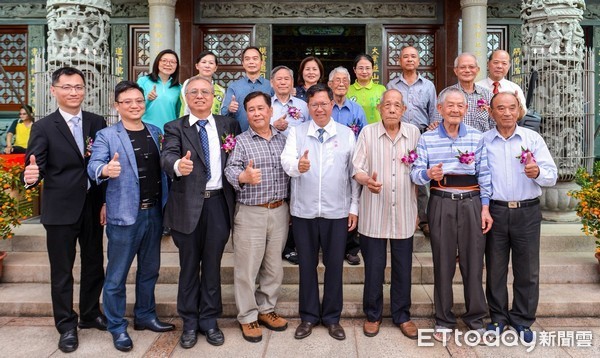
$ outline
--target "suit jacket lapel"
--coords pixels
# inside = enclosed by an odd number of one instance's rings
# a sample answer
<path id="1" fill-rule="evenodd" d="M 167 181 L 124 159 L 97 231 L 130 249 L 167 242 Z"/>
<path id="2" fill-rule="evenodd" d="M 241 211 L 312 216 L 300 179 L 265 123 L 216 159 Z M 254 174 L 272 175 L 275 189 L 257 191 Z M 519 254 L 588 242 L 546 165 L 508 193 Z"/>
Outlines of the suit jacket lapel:
<path id="1" fill-rule="evenodd" d="M 131 166 L 136 177 L 139 179 L 138 174 L 137 161 L 136 163 L 135 155 L 131 141 L 128 134 L 121 121 L 117 122 L 117 134 L 125 151 L 125 153 L 119 153 L 120 156 L 125 154 L 128 159 Z M 112 156 L 111 158 L 108 160 L 112 160 Z"/>
<path id="2" fill-rule="evenodd" d="M 203 164 L 206 166 L 205 158 L 204 153 L 201 146 L 198 131 L 196 125 L 190 126 L 189 121 L 189 116 L 187 116 L 182 119 L 183 123 L 183 133 L 191 143 L 194 149 L 198 155 Z M 186 153 L 181 153 L 184 155 Z"/>
<path id="3" fill-rule="evenodd" d="M 87 138 L 91 138 L 90 131 L 91 133 L 91 122 L 87 117 L 85 113 L 86 112 L 82 112 L 82 131 L 83 135 L 84 151 L 84 153 L 86 148 L 87 142 Z"/>
<path id="4" fill-rule="evenodd" d="M 55 113 L 54 120 L 58 131 L 64 136 L 66 140 L 71 146 L 79 156 L 82 161 L 84 159 L 81 153 L 73 135 L 67 123 L 58 110 Z"/>
<path id="5" fill-rule="evenodd" d="M 215 121 L 217 129 L 218 134 L 219 142 L 221 145 L 221 139 L 227 135 L 232 134 L 230 133 L 226 133 L 225 121 L 219 120 L 215 117 Z M 222 146 L 220 145 L 221 150 L 220 156 L 221 158 L 221 167 L 222 171 L 225 168 L 226 164 L 227 154 L 222 148 Z"/>

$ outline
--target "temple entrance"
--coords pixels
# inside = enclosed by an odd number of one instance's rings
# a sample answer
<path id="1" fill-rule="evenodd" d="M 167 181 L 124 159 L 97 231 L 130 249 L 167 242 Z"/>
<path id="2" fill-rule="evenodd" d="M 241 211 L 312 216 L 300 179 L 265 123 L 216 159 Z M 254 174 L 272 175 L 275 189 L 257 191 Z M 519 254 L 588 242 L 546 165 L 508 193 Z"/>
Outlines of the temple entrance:
<path id="1" fill-rule="evenodd" d="M 279 65 L 284 65 L 289 67 L 294 71 L 295 83 L 297 78 L 300 62 L 307 56 L 313 55 L 322 61 L 324 68 L 324 79 L 327 80 L 330 71 L 336 67 L 341 66 L 347 68 L 351 76 L 351 84 L 355 79 L 352 67 L 355 56 L 365 51 L 366 42 L 364 25 L 310 25 L 272 25 L 272 62 L 273 68 Z"/>

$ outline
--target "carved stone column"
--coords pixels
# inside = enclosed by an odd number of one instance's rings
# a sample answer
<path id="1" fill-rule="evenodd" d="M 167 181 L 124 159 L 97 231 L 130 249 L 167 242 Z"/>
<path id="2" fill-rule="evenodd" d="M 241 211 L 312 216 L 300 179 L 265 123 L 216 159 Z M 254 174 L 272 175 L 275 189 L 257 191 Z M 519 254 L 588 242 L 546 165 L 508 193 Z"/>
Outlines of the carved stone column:
<path id="1" fill-rule="evenodd" d="M 486 77 L 487 71 L 487 0 L 461 0 L 462 22 L 462 48 L 463 52 L 471 52 L 477 59 L 478 64 L 481 69 L 476 80 L 479 80 Z"/>
<path id="2" fill-rule="evenodd" d="M 585 6 L 584 0 L 523 0 L 521 16 L 523 21 L 522 30 L 523 72 L 526 76 L 537 70 L 539 78 L 531 107 L 538 111 L 543 117 L 541 132 L 558 167 L 559 182 L 555 187 L 545 189 L 542 200 L 543 218 L 558 221 L 567 221 L 576 219 L 573 210 L 577 202 L 565 194 L 578 186 L 572 182 L 578 167 L 590 166 L 593 159 L 593 120 L 590 126 L 586 112 L 584 86 L 586 74 L 584 70 L 585 62 L 584 34 L 580 24 Z"/>
<path id="3" fill-rule="evenodd" d="M 151 66 L 157 54 L 164 49 L 171 49 L 175 50 L 175 7 L 177 0 L 148 0 L 149 8 L 150 42 L 150 50 Z"/>

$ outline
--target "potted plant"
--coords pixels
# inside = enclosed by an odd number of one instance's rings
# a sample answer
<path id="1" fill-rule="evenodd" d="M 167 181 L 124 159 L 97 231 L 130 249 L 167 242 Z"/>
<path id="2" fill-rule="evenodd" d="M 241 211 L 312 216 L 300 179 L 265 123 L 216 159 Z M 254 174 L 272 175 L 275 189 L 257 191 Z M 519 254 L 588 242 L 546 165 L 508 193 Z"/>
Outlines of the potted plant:
<path id="1" fill-rule="evenodd" d="M 584 168 L 579 168 L 576 173 L 575 182 L 580 186 L 580 190 L 573 190 L 568 193 L 569 196 L 578 199 L 578 203 L 576 207 L 576 213 L 581 219 L 583 225 L 582 230 L 586 235 L 594 237 L 596 246 L 595 251 L 595 256 L 600 263 L 600 162 L 595 162 L 591 174 Z"/>
<path id="2" fill-rule="evenodd" d="M 22 220 L 32 215 L 32 210 L 30 205 L 20 205 L 21 202 L 31 202 L 33 197 L 37 195 L 38 191 L 37 187 L 26 189 L 21 182 L 20 177 L 23 170 L 23 165 L 22 161 L 9 161 L 4 158 L 0 157 L 0 239 L 11 239 L 14 235 L 13 231 L 16 226 L 20 225 Z M 6 252 L 0 252 L 0 278 L 2 274 L 2 261 L 6 255 Z"/>

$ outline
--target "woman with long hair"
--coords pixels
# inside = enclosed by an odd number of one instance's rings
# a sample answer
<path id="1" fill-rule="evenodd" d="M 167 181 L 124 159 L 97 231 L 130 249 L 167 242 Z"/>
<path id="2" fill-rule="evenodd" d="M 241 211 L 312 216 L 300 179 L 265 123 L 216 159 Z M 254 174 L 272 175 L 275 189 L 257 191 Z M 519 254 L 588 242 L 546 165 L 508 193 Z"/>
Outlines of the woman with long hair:
<path id="1" fill-rule="evenodd" d="M 296 92 L 295 97 L 302 99 L 306 102 L 307 100 L 306 96 L 306 92 L 311 86 L 321 82 L 323 78 L 324 74 L 324 68 L 321 62 L 317 57 L 313 56 L 308 56 L 301 61 L 299 68 L 297 82 L 298 86 L 295 87 Z"/>
<path id="2" fill-rule="evenodd" d="M 20 108 L 19 115 L 19 119 L 17 119 L 12 123 L 7 132 L 6 141 L 6 146 L 4 150 L 5 154 L 25 154 L 29 138 L 32 124 L 35 120 L 33 116 L 33 111 L 32 107 L 28 105 L 25 105 Z M 14 138 L 14 145 L 12 142 Z"/>

